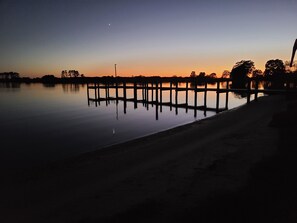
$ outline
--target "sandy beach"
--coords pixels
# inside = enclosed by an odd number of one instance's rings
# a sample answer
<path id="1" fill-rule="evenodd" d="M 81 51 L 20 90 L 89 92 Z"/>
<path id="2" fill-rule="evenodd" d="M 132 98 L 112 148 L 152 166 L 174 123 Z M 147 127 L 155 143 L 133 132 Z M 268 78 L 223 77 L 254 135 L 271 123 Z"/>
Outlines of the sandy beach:
<path id="1" fill-rule="evenodd" d="M 261 174 L 273 178 L 269 162 L 279 154 L 280 145 L 284 147 L 283 142 L 288 134 L 281 124 L 283 120 L 276 115 L 286 111 L 288 103 L 284 96 L 271 96 L 262 98 L 235 109 L 221 113 L 213 117 L 125 143 L 61 161 L 42 167 L 9 176 L 1 185 L 1 205 L 0 222 L 125 222 L 218 222 L 225 218 L 232 222 L 256 222 L 255 215 L 259 221 L 261 214 L 256 215 L 254 209 L 245 209 L 252 204 L 247 195 L 263 194 L 261 188 L 266 182 Z M 287 163 L 287 156 L 280 162 Z M 262 184 L 255 183 L 262 179 Z M 261 164 L 266 163 L 266 169 Z M 277 182 L 282 179 L 276 178 Z"/>

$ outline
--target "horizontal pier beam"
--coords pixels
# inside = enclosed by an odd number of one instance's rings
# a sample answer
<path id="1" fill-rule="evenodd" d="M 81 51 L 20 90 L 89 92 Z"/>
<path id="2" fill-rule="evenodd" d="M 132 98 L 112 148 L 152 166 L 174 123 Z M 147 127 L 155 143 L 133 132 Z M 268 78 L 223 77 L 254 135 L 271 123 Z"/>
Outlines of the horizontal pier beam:
<path id="1" fill-rule="evenodd" d="M 219 112 L 227 110 L 226 108 L 214 108 L 202 106 L 197 106 L 189 105 L 185 103 L 180 104 L 176 104 L 168 102 L 164 102 L 160 103 L 159 101 L 151 101 L 141 100 L 127 99 L 117 98 L 110 97 L 112 98 L 101 98 L 99 99 L 89 98 L 89 101 L 94 102 L 110 101 L 123 100 L 130 102 L 144 103 L 146 104 L 153 105 L 170 107 L 177 108 L 182 108 L 191 110 L 210 111 L 215 112 Z"/>

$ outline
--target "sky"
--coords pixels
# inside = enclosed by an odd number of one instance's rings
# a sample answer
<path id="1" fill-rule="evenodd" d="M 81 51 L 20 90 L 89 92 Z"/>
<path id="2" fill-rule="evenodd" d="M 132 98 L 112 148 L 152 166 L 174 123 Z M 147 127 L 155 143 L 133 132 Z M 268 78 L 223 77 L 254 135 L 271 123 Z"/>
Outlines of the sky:
<path id="1" fill-rule="evenodd" d="M 86 76 L 97 76 L 114 75 L 114 64 L 117 64 L 117 75 L 122 76 L 135 76 L 139 75 L 150 76 L 189 76 L 192 71 L 210 73 L 215 72 L 219 77 L 224 70 L 231 70 L 235 63 L 241 60 L 251 60 L 255 62 L 256 68 L 263 70 L 267 61 L 273 59 L 290 60 L 293 44 L 297 36 L 297 0 L 252 0 L 248 1 L 228 0 L 136 0 L 0 0 L 0 72 L 17 71 L 21 76 L 38 77 L 49 74 L 59 77 L 62 70 L 77 70 Z"/>

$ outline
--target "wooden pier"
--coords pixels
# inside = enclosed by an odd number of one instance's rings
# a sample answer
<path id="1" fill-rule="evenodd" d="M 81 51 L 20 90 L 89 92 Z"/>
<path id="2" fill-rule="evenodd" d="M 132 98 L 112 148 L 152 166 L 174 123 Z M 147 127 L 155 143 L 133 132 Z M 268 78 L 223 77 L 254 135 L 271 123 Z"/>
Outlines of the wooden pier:
<path id="1" fill-rule="evenodd" d="M 177 115 L 179 108 L 186 109 L 186 113 L 189 110 L 194 110 L 194 117 L 197 117 L 197 111 L 204 111 L 204 115 L 208 111 L 219 113 L 228 109 L 229 93 L 231 92 L 244 95 L 248 103 L 250 102 L 252 97 L 256 101 L 259 93 L 268 94 L 282 94 L 290 92 L 296 92 L 296 88 L 292 89 L 287 87 L 286 89 L 267 89 L 259 88 L 259 81 L 251 79 L 247 83 L 245 88 L 231 88 L 232 80 L 230 79 L 216 79 L 210 82 L 205 81 L 204 83 L 188 80 L 179 82 L 172 79 L 172 81 L 167 79 L 165 81 L 160 78 L 155 80 L 143 78 L 141 81 L 137 80 L 129 79 L 129 81 L 115 79 L 114 81 L 99 81 L 87 84 L 87 93 L 88 103 L 90 106 L 90 102 L 94 102 L 96 106 L 103 102 L 107 105 L 112 101 L 116 101 L 117 105 L 119 101 L 124 101 L 124 112 L 126 114 L 127 102 L 133 102 L 136 109 L 139 103 L 149 109 L 149 105 L 156 108 L 156 119 L 158 119 L 158 108 L 162 113 L 162 107 L 165 106 L 170 107 L 170 111 L 174 107 Z M 208 107 L 207 102 L 208 92 L 216 92 L 216 107 Z M 204 99 L 202 105 L 198 105 L 198 94 L 204 94 Z M 183 103 L 179 103 L 180 99 L 179 92 L 186 92 L 182 95 L 185 97 Z M 225 98 L 225 103 L 223 107 L 220 106 L 221 93 Z M 163 93 L 167 91 L 169 94 L 168 101 L 164 101 Z M 193 102 L 189 103 L 189 97 L 192 93 Z M 93 90 L 93 97 L 90 97 L 90 91 Z M 128 98 L 128 90 L 130 94 Z M 209 87 L 210 85 L 214 87 Z"/>

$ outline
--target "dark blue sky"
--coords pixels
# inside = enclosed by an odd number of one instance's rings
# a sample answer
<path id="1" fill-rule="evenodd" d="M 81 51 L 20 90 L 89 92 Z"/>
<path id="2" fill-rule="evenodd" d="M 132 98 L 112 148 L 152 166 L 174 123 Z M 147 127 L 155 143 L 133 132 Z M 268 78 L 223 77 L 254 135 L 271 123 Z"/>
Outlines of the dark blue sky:
<path id="1" fill-rule="evenodd" d="M 188 1 L 184 0 L 176 1 L 141 1 L 124 0 L 120 1 L 70 0 L 0 0 L 0 23 L 1 27 L 0 46 L 0 71 L 18 71 L 24 76 L 39 76 L 45 74 L 51 74 L 60 75 L 61 70 L 68 69 L 76 69 L 88 76 L 95 75 L 113 75 L 113 65 L 117 62 L 120 75 L 189 75 L 192 70 L 209 72 L 215 72 L 219 74 L 226 69 L 230 70 L 237 61 L 244 59 L 252 59 L 258 68 L 263 69 L 266 61 L 275 58 L 289 60 L 292 45 L 297 35 L 297 0 L 264 0 L 238 1 L 228 0 Z"/>

